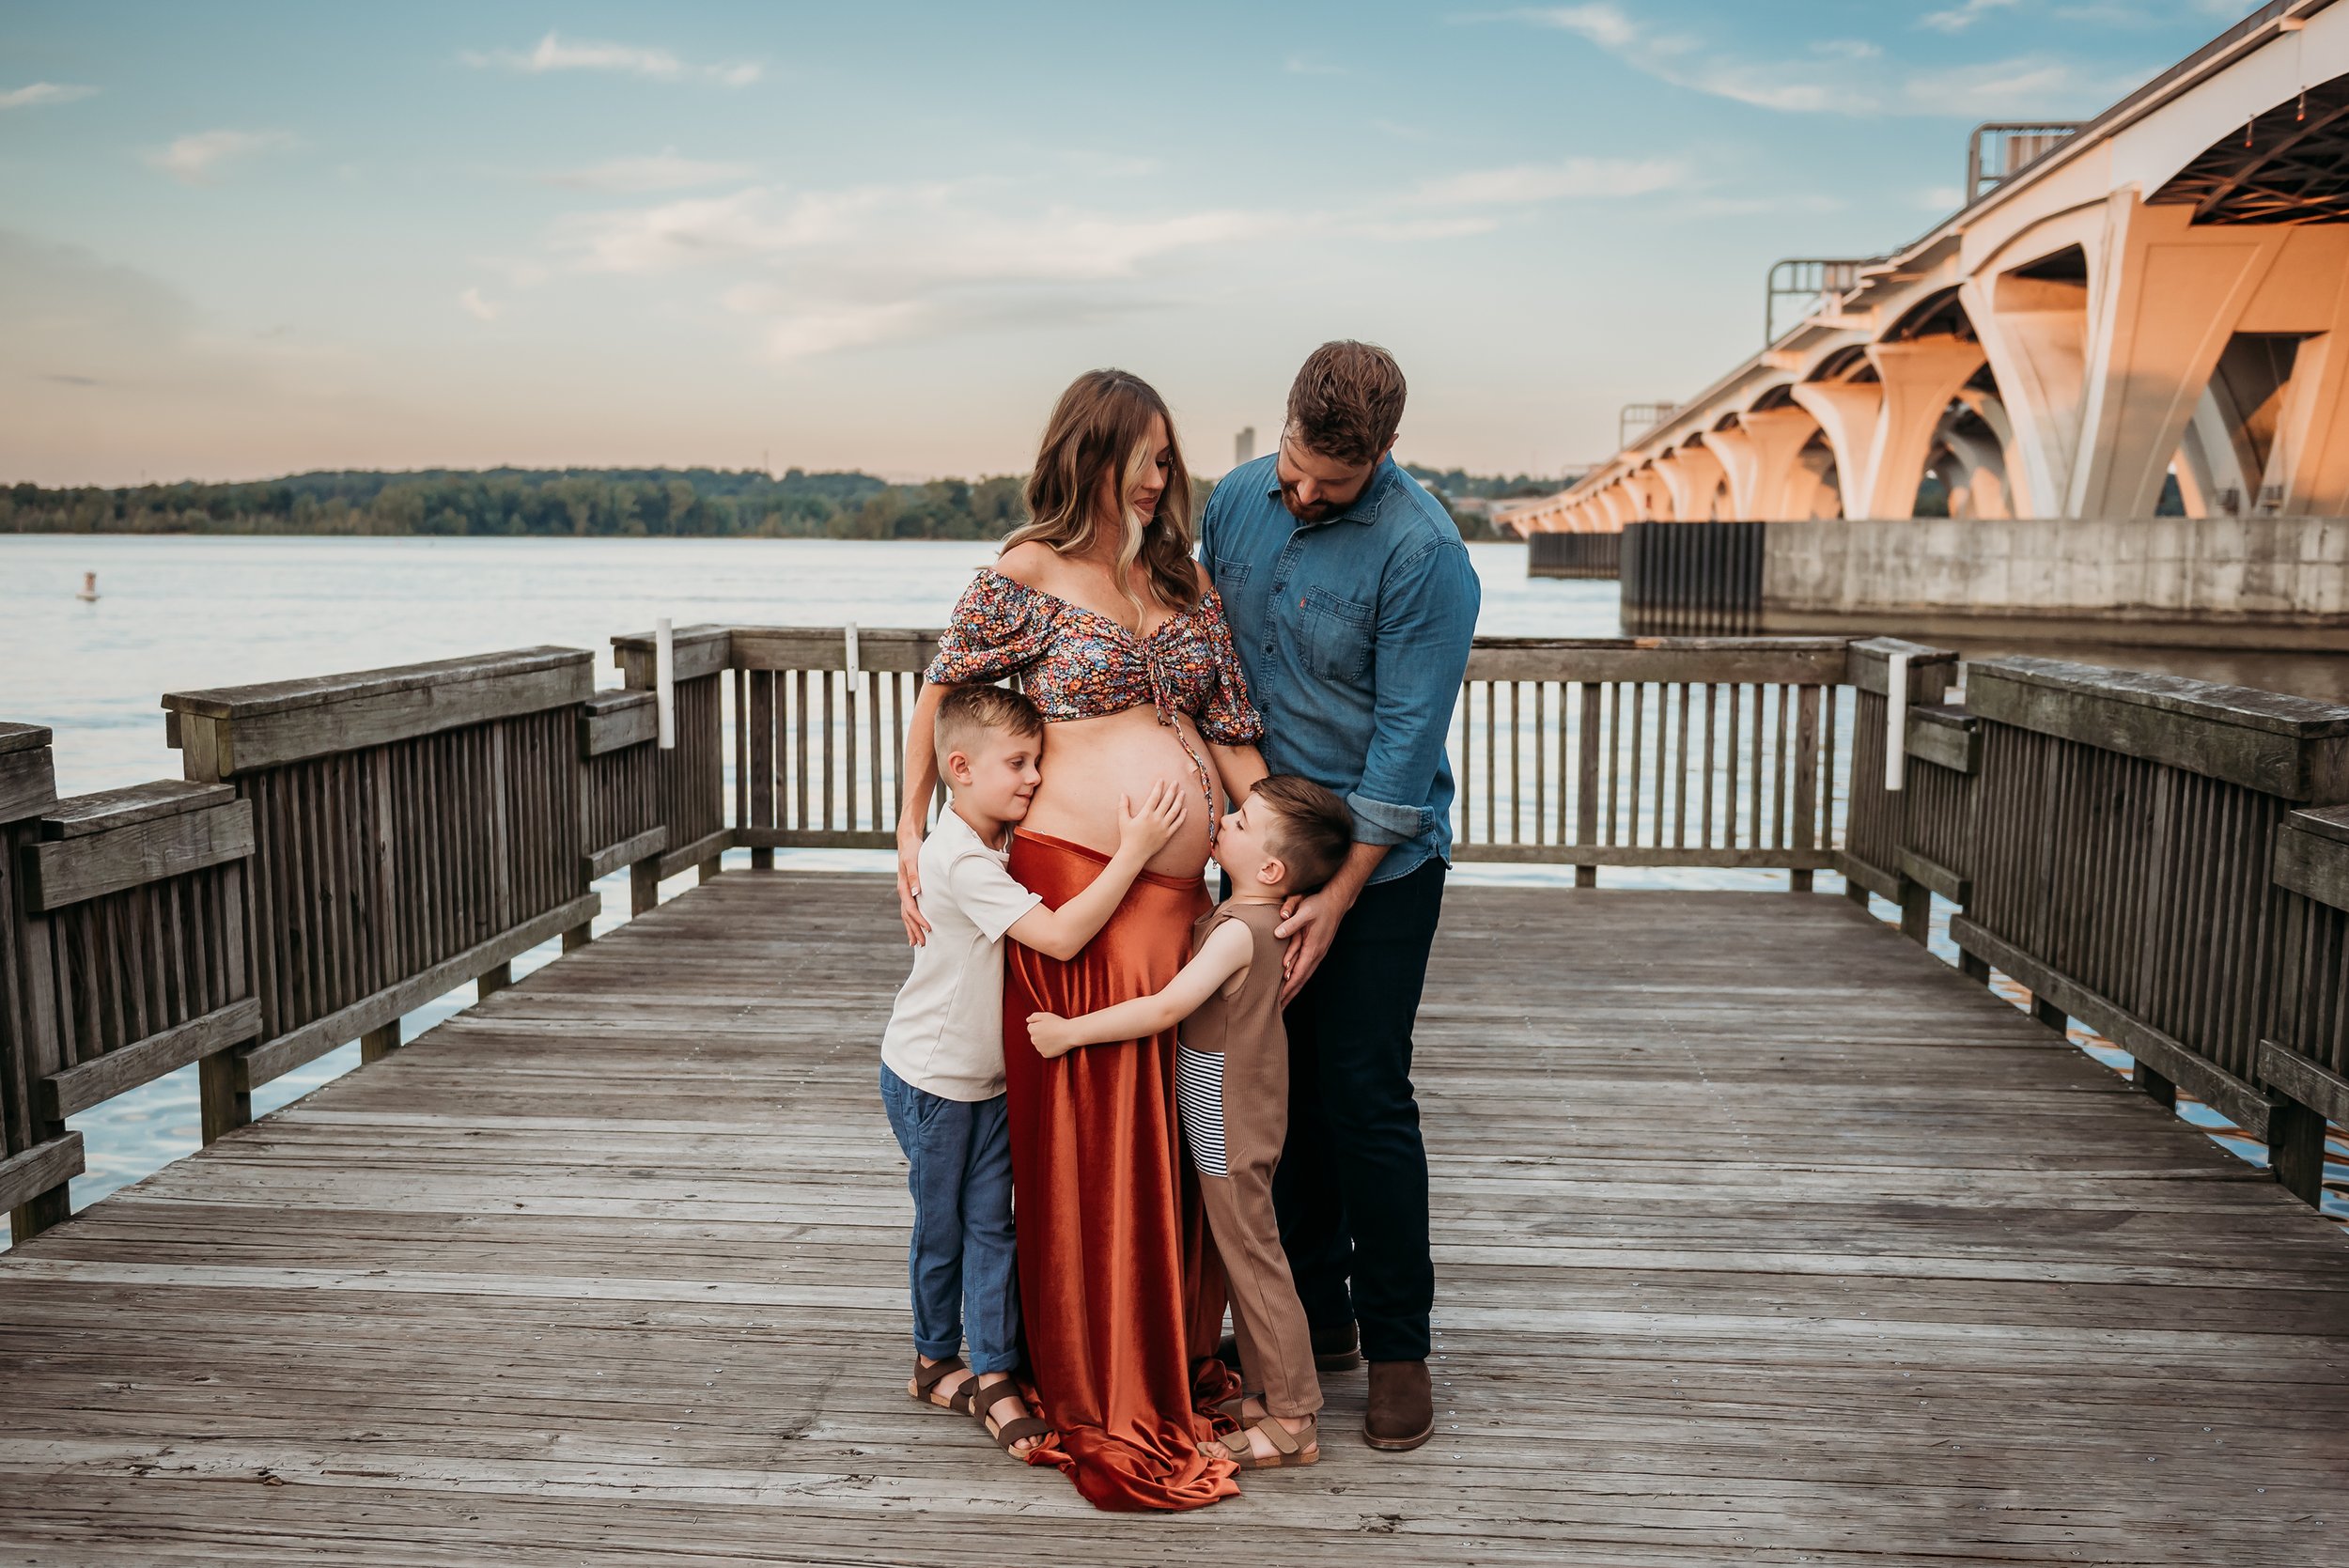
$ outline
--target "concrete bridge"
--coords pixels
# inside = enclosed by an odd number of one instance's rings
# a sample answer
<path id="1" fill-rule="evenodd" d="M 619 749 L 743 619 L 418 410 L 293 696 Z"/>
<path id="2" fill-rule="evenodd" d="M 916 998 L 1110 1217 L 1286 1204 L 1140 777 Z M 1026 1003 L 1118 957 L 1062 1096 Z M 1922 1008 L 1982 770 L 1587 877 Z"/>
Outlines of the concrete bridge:
<path id="1" fill-rule="evenodd" d="M 2084 125 L 1986 126 L 1977 132 L 1967 205 L 1920 238 L 1877 257 L 1789 260 L 1772 271 L 1770 302 L 1807 296 L 1808 312 L 1697 395 L 1681 401 L 1571 489 L 1506 515 L 1521 531 L 1611 532 L 1643 522 L 1733 520 L 1771 523 L 1763 595 L 1771 629 L 1829 627 L 1875 617 L 1987 614 L 2052 621 L 2129 618 L 2146 640 L 2242 640 L 2277 645 L 2337 645 L 2349 603 L 2349 5 L 2297 0 L 2269 5 Z M 1979 529 L 1886 529 L 1921 507 Z M 2161 532 L 2139 526 L 2160 513 L 2175 520 Z"/>
<path id="2" fill-rule="evenodd" d="M 616 640 L 627 690 L 595 691 L 586 651 L 548 648 L 164 699 L 187 779 L 57 800 L 47 731 L 0 724 L 0 1189 L 18 1244 L 0 1260 L 0 1563 L 42 1565 L 913 1562 L 1045 1555 L 1068 1562 L 1849 1563 L 2310 1564 L 2339 1560 L 2349 1438 L 2349 1244 L 2323 1215 L 2327 1132 L 2349 1110 L 2349 707 L 2035 659 L 1976 662 L 1956 702 L 1949 653 L 1896 640 L 1480 641 L 1457 712 L 1459 859 L 1577 867 L 1576 887 L 1456 889 L 1423 1014 L 1421 1067 L 1439 1213 L 1439 1440 L 1398 1459 L 1335 1439 L 1363 1391 L 1336 1378 L 1329 1458 L 1195 1516 L 1111 1517 L 903 1396 L 903 1173 L 872 1096 L 873 1045 L 904 961 L 886 877 L 775 870 L 778 849 L 889 845 L 903 722 L 932 641 L 921 632 L 711 626 L 679 633 L 666 675 L 648 638 Z M 70 1200 L 84 1111 L 190 1063 L 202 1075 L 205 1150 L 79 1213 Z M 1595 886 L 1624 865 L 1782 874 L 1789 892 L 1629 892 Z M 353 1039 L 365 1066 L 258 1120 L 252 1090 Z M 626 866 L 634 919 L 591 941 L 597 879 Z M 479 1000 L 419 1039 L 402 1016 L 468 982 Z M 2172 1111 L 2222 1114 L 2265 1169 L 2229 1154 Z M 2125 1080 L 2066 1040 L 2092 1030 L 2134 1058 Z M 1963 963 L 1923 949 L 1938 896 Z M 515 983 L 514 959 L 560 937 L 566 954 Z M 1846 877 L 1851 900 L 1810 894 L 1823 872 Z"/>

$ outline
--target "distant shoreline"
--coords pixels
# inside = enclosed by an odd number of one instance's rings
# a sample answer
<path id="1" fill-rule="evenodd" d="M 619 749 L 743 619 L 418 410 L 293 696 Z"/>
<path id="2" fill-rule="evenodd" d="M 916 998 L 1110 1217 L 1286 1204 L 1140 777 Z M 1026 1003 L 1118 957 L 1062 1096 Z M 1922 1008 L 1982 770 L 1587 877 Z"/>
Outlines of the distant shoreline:
<path id="1" fill-rule="evenodd" d="M 65 488 L 0 485 L 0 535 L 513 537 L 731 537 L 981 541 L 1002 538 L 1026 520 L 1024 479 L 1011 475 L 894 484 L 857 472 L 809 473 L 794 467 L 779 476 L 763 471 L 637 469 L 319 472 L 254 482 Z M 1551 483 L 1520 475 L 1504 478 L 1404 465 L 1446 505 L 1465 538 L 1496 537 L 1482 505 Z M 1194 520 L 1216 483 L 1202 476 L 1191 485 Z"/>

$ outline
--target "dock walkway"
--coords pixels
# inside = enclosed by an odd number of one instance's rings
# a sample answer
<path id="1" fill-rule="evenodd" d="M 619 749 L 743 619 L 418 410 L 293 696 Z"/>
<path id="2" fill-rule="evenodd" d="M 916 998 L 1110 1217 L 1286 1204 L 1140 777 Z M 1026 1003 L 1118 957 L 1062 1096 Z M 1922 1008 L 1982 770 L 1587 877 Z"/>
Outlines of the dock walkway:
<path id="1" fill-rule="evenodd" d="M 1418 1075 L 1434 1164 L 1439 1280 L 1437 1440 L 1411 1456 L 1377 1456 L 1356 1442 L 1361 1376 L 1336 1377 L 1322 1466 L 1254 1481 L 1242 1499 L 1174 1519 L 1097 1514 L 1058 1474 L 1008 1464 L 973 1429 L 906 1401 L 902 1165 L 876 1104 L 876 1038 L 905 958 L 884 881 L 790 872 L 723 875 L 537 972 L 383 1059 L 127 1189 L 0 1259 L 0 1562 L 109 1568 L 152 1564 L 1344 1563 L 2281 1563 L 2349 1561 L 2349 1250 L 2338 1230 L 2015 1009 L 1836 897 L 1455 888 L 1423 1014 Z"/>

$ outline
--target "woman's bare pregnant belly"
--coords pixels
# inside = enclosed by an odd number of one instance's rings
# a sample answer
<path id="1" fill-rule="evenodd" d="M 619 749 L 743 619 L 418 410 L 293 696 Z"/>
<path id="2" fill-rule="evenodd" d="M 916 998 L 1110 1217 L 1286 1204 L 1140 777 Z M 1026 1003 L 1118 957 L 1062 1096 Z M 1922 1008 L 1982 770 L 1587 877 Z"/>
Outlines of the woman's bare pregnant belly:
<path id="1" fill-rule="evenodd" d="M 1187 809 L 1180 831 L 1147 863 L 1149 871 L 1173 876 L 1199 876 L 1208 853 L 1208 803 L 1193 764 L 1173 731 L 1159 722 L 1152 707 L 1142 706 L 1106 717 L 1056 722 L 1049 724 L 1040 763 L 1041 779 L 1022 828 L 1112 854 L 1118 844 L 1120 797 L 1128 798 L 1138 809 L 1156 782 L 1165 779 L 1180 791 Z M 1186 736 L 1204 760 L 1208 752 L 1186 718 Z"/>

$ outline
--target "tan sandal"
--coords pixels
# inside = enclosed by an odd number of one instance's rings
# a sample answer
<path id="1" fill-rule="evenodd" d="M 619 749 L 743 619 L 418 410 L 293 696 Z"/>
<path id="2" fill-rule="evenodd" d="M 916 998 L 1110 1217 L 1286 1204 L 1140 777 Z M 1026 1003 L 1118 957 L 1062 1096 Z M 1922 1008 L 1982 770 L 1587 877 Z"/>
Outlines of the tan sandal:
<path id="1" fill-rule="evenodd" d="M 951 1357 L 925 1365 L 917 1352 L 910 1398 L 927 1407 L 960 1414 L 968 1414 L 976 1377 L 968 1377 L 942 1404 L 930 1396 L 939 1383 L 956 1373 L 967 1371 L 966 1363 L 958 1357 Z"/>
<path id="2" fill-rule="evenodd" d="M 974 1376 L 965 1389 L 972 1393 L 970 1410 L 984 1430 L 1002 1451 L 1024 1461 L 1027 1456 L 1014 1452 L 1015 1444 L 1031 1439 L 1039 1439 L 1050 1434 L 1053 1428 L 1032 1413 L 1026 1398 L 1016 1380 L 1006 1375 L 988 1384 Z M 991 1408 L 1007 1397 L 1018 1400 L 1025 1414 L 999 1426 L 990 1423 Z"/>
<path id="3" fill-rule="evenodd" d="M 1304 1431 L 1293 1433 L 1269 1414 L 1233 1437 L 1200 1447 L 1209 1458 L 1221 1457 L 1240 1469 L 1296 1467 L 1318 1463 L 1317 1420 L 1310 1420 Z M 1259 1457 L 1247 1438 L 1251 1433 L 1262 1433 L 1275 1452 L 1270 1457 Z M 1309 1450 L 1304 1446 L 1309 1440 L 1315 1446 Z"/>

